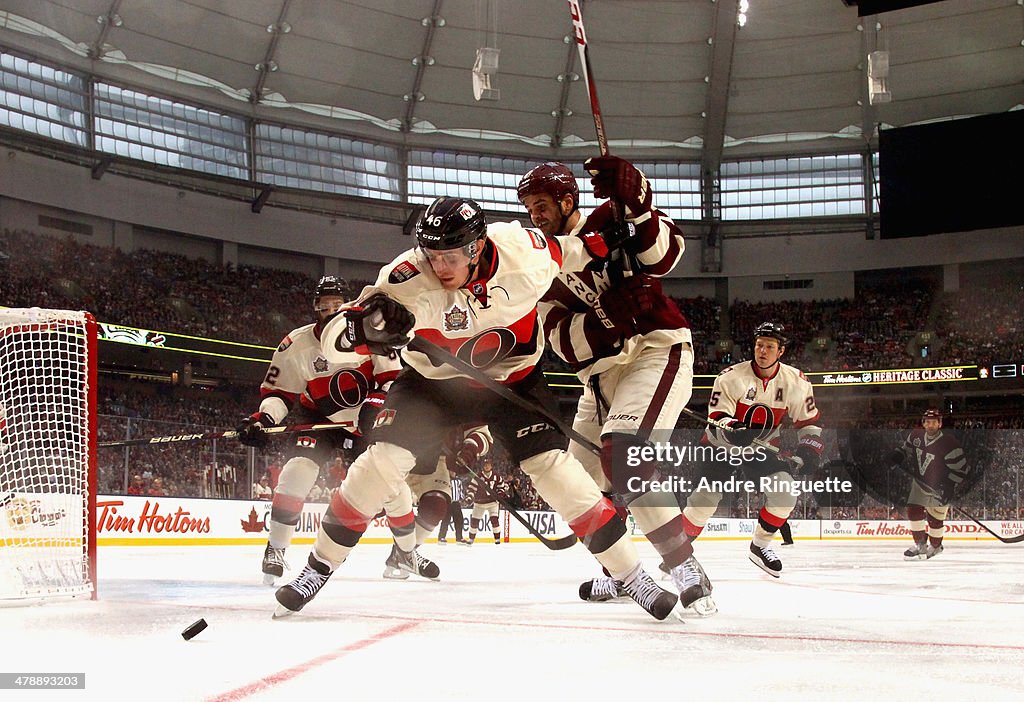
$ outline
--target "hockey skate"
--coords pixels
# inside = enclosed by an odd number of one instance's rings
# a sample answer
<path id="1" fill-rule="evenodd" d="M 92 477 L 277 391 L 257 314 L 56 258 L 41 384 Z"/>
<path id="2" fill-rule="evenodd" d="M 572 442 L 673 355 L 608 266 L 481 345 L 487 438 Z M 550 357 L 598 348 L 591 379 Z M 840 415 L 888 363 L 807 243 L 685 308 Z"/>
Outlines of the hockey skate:
<path id="1" fill-rule="evenodd" d="M 703 618 L 717 613 L 717 607 L 711 596 L 713 587 L 699 562 L 691 555 L 686 561 L 670 570 L 670 575 L 674 584 L 679 590 L 679 600 L 683 607 L 692 611 Z"/>
<path id="2" fill-rule="evenodd" d="M 391 553 L 386 561 L 383 577 L 387 579 L 397 579 L 404 580 L 409 578 L 411 573 L 435 581 L 439 580 L 440 569 L 434 562 L 420 554 L 417 547 L 408 552 L 398 549 L 397 545 L 393 545 Z"/>
<path id="3" fill-rule="evenodd" d="M 924 560 L 928 558 L 928 546 L 927 542 L 923 543 L 916 543 L 904 552 L 904 560 Z"/>
<path id="4" fill-rule="evenodd" d="M 613 578 L 605 576 L 585 581 L 579 586 L 579 595 L 582 600 L 593 602 L 602 602 L 617 598 L 630 596 L 625 590 L 621 581 L 617 581 Z"/>
<path id="5" fill-rule="evenodd" d="M 446 545 L 448 540 L 444 537 L 438 537 L 437 542 L 438 545 Z"/>
<path id="6" fill-rule="evenodd" d="M 926 556 L 926 559 L 930 559 L 939 554 L 943 552 L 944 548 L 941 542 L 938 546 L 934 547 L 928 544 L 925 552 Z"/>
<path id="7" fill-rule="evenodd" d="M 761 547 L 751 542 L 749 557 L 750 561 L 772 577 L 779 578 L 782 570 L 782 563 L 770 545 Z"/>
<path id="8" fill-rule="evenodd" d="M 263 582 L 264 585 L 273 586 L 276 582 L 277 578 L 283 577 L 284 569 L 288 567 L 284 558 L 285 548 L 274 548 L 268 543 L 266 547 L 262 563 L 262 571 L 264 575 Z"/>
<path id="9" fill-rule="evenodd" d="M 316 558 L 314 554 L 310 553 L 307 564 L 297 578 L 287 585 L 278 588 L 275 595 L 279 605 L 273 616 L 274 619 L 285 617 L 299 611 L 311 601 L 331 576 L 332 572 L 327 564 Z"/>
<path id="10" fill-rule="evenodd" d="M 675 594 L 660 587 L 642 568 L 638 567 L 638 571 L 632 581 L 623 584 L 624 591 L 636 602 L 655 618 L 660 621 L 668 617 L 679 600 Z"/>

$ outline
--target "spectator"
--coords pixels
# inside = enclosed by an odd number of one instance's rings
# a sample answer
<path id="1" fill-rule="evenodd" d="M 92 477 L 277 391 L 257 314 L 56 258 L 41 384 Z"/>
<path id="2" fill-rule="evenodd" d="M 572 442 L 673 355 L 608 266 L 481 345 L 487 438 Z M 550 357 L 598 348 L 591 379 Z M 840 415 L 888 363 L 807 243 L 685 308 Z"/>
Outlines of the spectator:
<path id="1" fill-rule="evenodd" d="M 271 500 L 273 496 L 273 490 L 270 485 L 270 478 L 268 474 L 264 474 L 259 478 L 258 482 L 253 484 L 252 489 L 252 499 L 267 501 Z"/>

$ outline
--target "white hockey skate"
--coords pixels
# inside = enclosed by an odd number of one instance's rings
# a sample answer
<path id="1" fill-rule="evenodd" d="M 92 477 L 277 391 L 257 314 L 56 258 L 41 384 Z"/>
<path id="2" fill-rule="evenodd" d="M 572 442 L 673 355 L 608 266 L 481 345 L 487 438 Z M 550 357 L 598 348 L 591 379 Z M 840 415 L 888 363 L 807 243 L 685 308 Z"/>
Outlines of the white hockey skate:
<path id="1" fill-rule="evenodd" d="M 272 618 L 276 619 L 288 616 L 299 611 L 311 601 L 331 576 L 332 572 L 327 564 L 316 558 L 311 552 L 307 563 L 297 578 L 290 583 L 279 588 L 274 595 L 279 605 Z"/>
<path id="2" fill-rule="evenodd" d="M 944 548 L 941 542 L 937 547 L 933 547 L 929 543 L 926 550 L 926 559 L 930 559 L 939 554 L 943 552 Z"/>
<path id="3" fill-rule="evenodd" d="M 749 560 L 768 574 L 776 578 L 780 577 L 782 569 L 782 563 L 781 561 L 770 545 L 761 547 L 751 542 L 750 547 Z"/>
<path id="4" fill-rule="evenodd" d="M 689 610 L 702 617 L 707 617 L 716 614 L 718 610 L 711 594 L 713 588 L 710 581 L 699 562 L 691 555 L 686 561 L 670 570 L 670 575 L 674 584 L 679 590 L 679 600 L 685 609 Z"/>
<path id="5" fill-rule="evenodd" d="M 284 558 L 285 548 L 274 548 L 268 543 L 266 547 L 262 562 L 263 584 L 268 586 L 272 586 L 276 584 L 277 579 L 283 576 L 284 570 L 288 568 L 288 565 Z"/>

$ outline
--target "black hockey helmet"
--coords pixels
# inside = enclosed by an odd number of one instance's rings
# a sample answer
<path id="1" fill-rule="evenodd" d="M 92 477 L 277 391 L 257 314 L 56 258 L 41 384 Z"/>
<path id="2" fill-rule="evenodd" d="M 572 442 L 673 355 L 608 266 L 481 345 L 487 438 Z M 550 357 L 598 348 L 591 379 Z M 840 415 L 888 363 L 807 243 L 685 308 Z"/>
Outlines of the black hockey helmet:
<path id="1" fill-rule="evenodd" d="M 569 167 L 557 162 L 546 162 L 531 169 L 520 181 L 517 188 L 518 199 L 522 202 L 526 196 L 548 193 L 557 205 L 565 195 L 571 195 L 573 203 L 572 212 L 579 208 L 579 190 L 577 181 Z"/>
<path id="2" fill-rule="evenodd" d="M 773 338 L 777 341 L 780 347 L 786 347 L 789 340 L 785 333 L 785 328 L 781 323 L 771 322 L 763 322 L 755 328 L 753 335 L 753 339 L 756 343 L 756 339 L 760 337 Z"/>
<path id="3" fill-rule="evenodd" d="M 344 280 L 336 276 L 330 275 L 325 275 L 320 278 L 314 289 L 313 302 L 314 312 L 318 314 L 322 311 L 320 305 L 321 298 L 329 296 L 338 296 L 345 300 L 347 293 Z"/>
<path id="4" fill-rule="evenodd" d="M 480 205 L 473 200 L 449 197 L 442 197 L 436 199 L 428 208 L 419 221 L 416 228 L 417 243 L 421 248 L 431 250 L 451 250 L 466 247 L 485 235 L 486 229 L 484 214 Z"/>

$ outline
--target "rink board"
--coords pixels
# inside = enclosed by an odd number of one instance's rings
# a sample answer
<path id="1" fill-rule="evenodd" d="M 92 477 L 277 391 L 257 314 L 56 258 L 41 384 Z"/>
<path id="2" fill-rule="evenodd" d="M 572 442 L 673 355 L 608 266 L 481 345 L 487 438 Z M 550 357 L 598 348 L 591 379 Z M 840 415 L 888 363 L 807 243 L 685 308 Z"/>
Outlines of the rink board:
<path id="1" fill-rule="evenodd" d="M 100 495 L 97 500 L 96 515 L 98 544 L 102 546 L 129 545 L 240 545 L 266 543 L 271 504 L 263 501 L 121 496 Z M 794 520 L 790 523 L 797 540 L 902 540 L 911 537 L 906 522 L 871 519 L 853 520 Z M 757 520 L 712 518 L 704 530 L 701 541 L 750 539 Z M 328 504 L 306 504 L 296 531 L 294 543 L 312 543 Z M 568 525 L 554 512 L 520 512 L 538 532 L 553 538 L 571 533 Z M 947 521 L 946 538 L 952 540 L 996 541 L 973 522 Z M 502 539 L 507 542 L 536 541 L 523 526 L 502 510 L 501 515 Z M 31 536 L 40 539 L 57 535 L 58 527 L 65 535 L 67 527 L 51 519 L 22 520 L 30 524 Z M 392 538 L 384 517 L 372 519 L 363 539 L 363 543 L 386 543 Z M 985 523 L 1006 538 L 1024 533 L 1024 520 L 992 520 Z M 15 529 L 5 513 L 0 520 L 0 539 L 27 535 L 24 529 Z M 31 499 L 31 505 L 43 515 L 50 515 L 55 511 L 46 496 Z M 630 519 L 633 538 L 639 540 L 642 536 Z M 467 510 L 463 519 L 468 528 Z"/>

